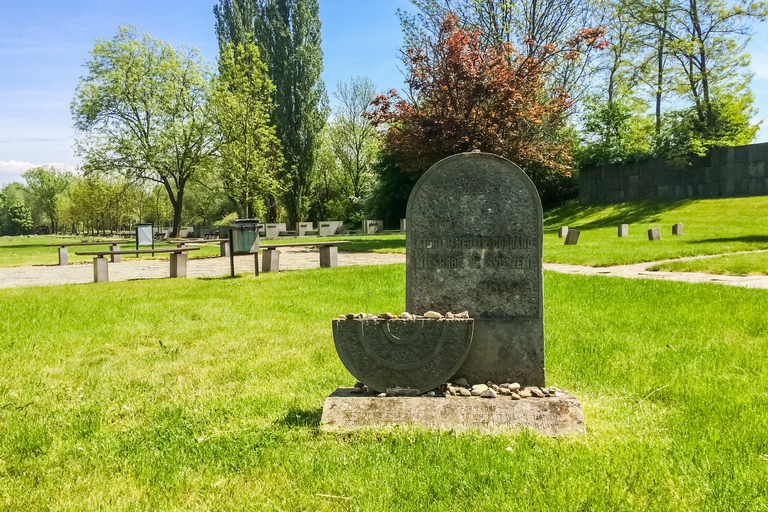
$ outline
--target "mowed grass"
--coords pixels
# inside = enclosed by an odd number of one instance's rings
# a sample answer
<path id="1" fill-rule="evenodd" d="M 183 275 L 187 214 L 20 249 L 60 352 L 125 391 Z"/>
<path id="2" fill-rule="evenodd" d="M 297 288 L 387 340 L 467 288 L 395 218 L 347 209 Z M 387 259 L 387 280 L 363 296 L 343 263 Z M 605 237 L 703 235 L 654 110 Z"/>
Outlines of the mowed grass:
<path id="1" fill-rule="evenodd" d="M 768 196 L 757 197 L 667 202 L 649 201 L 598 206 L 583 206 L 576 203 L 570 203 L 545 214 L 544 257 L 545 262 L 603 266 L 644 262 L 693 256 L 727 253 L 768 248 Z M 557 229 L 563 225 L 580 230 L 581 234 L 577 246 L 564 246 L 564 240 L 557 237 Z M 648 240 L 647 231 L 653 227 L 660 227 L 662 240 L 653 242 Z M 629 223 L 629 238 L 618 238 L 617 230 L 621 223 Z M 678 222 L 684 223 L 684 235 L 672 236 L 672 225 Z"/>
<path id="2" fill-rule="evenodd" d="M 98 241 L 103 239 L 90 239 L 83 237 L 36 236 L 31 238 L 15 236 L 17 237 L 0 237 L 0 267 L 7 267 L 41 265 L 58 265 L 58 247 L 44 247 L 48 244 L 71 243 L 78 243 L 83 240 Z M 110 250 L 110 243 L 99 245 L 75 246 L 68 247 L 68 263 L 92 262 L 94 256 L 78 256 L 75 252 L 85 252 L 106 251 Z M 189 253 L 189 258 L 212 257 L 220 256 L 220 249 L 218 243 L 202 245 L 197 245 L 200 249 Z M 139 255 L 122 255 L 123 259 L 168 259 L 170 255 L 160 253 L 153 257 L 149 254 Z M 136 250 L 135 241 L 120 244 L 120 250 Z M 175 244 L 156 243 L 154 248 L 176 248 Z M 139 250 L 152 249 L 148 246 L 140 246 Z"/>
<path id="3" fill-rule="evenodd" d="M 768 291 L 615 278 L 544 274 L 547 382 L 572 391 L 583 402 L 588 434 L 552 439 L 526 432 L 488 436 L 403 428 L 347 434 L 321 432 L 319 420 L 324 398 L 338 386 L 354 383 L 333 349 L 330 320 L 340 312 L 404 310 L 404 265 L 309 270 L 231 279 L 174 279 L 0 290 L 0 468 L 0 510 L 207 510 L 436 511 L 689 510 L 756 511 L 768 509 L 768 328 Z"/>
<path id="4" fill-rule="evenodd" d="M 716 274 L 748 276 L 749 275 L 768 275 L 768 252 L 751 253 L 719 256 L 709 258 L 687 261 L 673 261 L 652 266 L 648 270 L 659 271 L 690 272 L 698 272 Z"/>
<path id="5" fill-rule="evenodd" d="M 386 253 L 398 253 L 405 254 L 406 243 L 405 242 L 405 234 L 401 233 L 397 234 L 373 235 L 338 235 L 330 237 L 304 237 L 272 239 L 261 239 L 261 244 L 267 245 L 271 244 L 290 243 L 309 243 L 327 241 L 348 241 L 349 243 L 339 245 L 339 252 L 363 252 Z"/>

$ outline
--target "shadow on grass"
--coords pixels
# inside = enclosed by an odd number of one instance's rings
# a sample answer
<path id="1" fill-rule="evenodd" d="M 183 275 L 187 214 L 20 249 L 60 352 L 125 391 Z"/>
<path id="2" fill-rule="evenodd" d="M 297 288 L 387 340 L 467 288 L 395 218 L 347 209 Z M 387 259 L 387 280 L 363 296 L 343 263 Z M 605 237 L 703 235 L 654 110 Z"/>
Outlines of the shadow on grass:
<path id="1" fill-rule="evenodd" d="M 718 238 L 713 238 L 698 240 L 692 240 L 686 243 L 697 244 L 716 242 L 722 243 L 731 242 L 753 243 L 764 244 L 768 244 L 768 235 L 747 235 L 740 237 Z"/>
<path id="2" fill-rule="evenodd" d="M 322 408 L 312 409 L 303 409 L 292 406 L 288 411 L 284 417 L 274 422 L 278 425 L 290 427 L 316 427 L 321 425 Z"/>
<path id="3" fill-rule="evenodd" d="M 650 223 L 660 221 L 659 216 L 664 212 L 681 208 L 693 201 L 689 199 L 674 201 L 649 201 L 613 204 L 614 211 L 609 216 L 584 223 L 579 220 L 599 212 L 609 205 L 596 205 L 584 206 L 574 201 L 559 208 L 556 212 L 545 216 L 545 231 L 555 231 L 559 226 L 566 225 L 576 228 L 585 229 L 615 227 L 623 223 Z"/>

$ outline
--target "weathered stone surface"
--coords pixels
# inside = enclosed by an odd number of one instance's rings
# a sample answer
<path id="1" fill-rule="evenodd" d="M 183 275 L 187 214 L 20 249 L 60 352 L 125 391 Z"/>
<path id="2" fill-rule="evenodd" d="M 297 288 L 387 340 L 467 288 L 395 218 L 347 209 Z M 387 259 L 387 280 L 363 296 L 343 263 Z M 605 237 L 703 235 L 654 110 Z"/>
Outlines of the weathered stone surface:
<path id="1" fill-rule="evenodd" d="M 672 226 L 672 234 L 675 235 L 682 235 L 683 233 L 683 223 L 677 223 Z"/>
<path id="2" fill-rule="evenodd" d="M 648 230 L 648 239 L 651 241 L 657 241 L 661 240 L 660 229 L 661 228 L 656 227 Z"/>
<path id="3" fill-rule="evenodd" d="M 569 230 L 569 227 L 567 226 L 561 226 L 558 230 L 558 236 L 559 238 L 563 238 L 566 237 Z"/>
<path id="4" fill-rule="evenodd" d="M 570 229 L 567 234 L 565 240 L 564 245 L 577 245 L 579 238 L 580 234 L 580 230 Z"/>
<path id="5" fill-rule="evenodd" d="M 628 237 L 628 224 L 620 224 L 618 228 L 618 237 Z"/>
<path id="6" fill-rule="evenodd" d="M 467 378 L 469 382 L 516 381 L 529 385 L 544 385 L 543 289 L 542 284 L 542 210 L 537 191 L 528 177 L 512 162 L 494 155 L 478 153 L 454 155 L 439 162 L 424 174 L 412 191 L 407 208 L 407 239 L 406 303 L 408 311 L 468 311 L 475 323 L 472 347 L 466 360 L 455 376 Z"/>
<path id="7" fill-rule="evenodd" d="M 564 393 L 560 396 L 533 400 L 516 400 L 505 397 L 489 400 L 478 397 L 467 398 L 455 397 L 428 398 L 424 397 L 395 397 L 355 396 L 350 394 L 350 388 L 339 388 L 326 399 L 322 416 L 323 429 L 327 431 L 343 430 L 348 431 L 360 428 L 378 428 L 409 425 L 445 431 L 452 430 L 461 432 L 477 430 L 485 434 L 506 431 L 527 429 L 551 436 L 584 432 L 584 422 L 581 404 L 571 394 Z"/>
<path id="8" fill-rule="evenodd" d="M 382 391 L 391 388 L 412 388 L 425 392 L 433 389 L 448 381 L 464 361 L 471 347 L 473 334 L 473 319 L 417 319 L 407 320 L 401 319 L 357 318 L 352 320 L 332 319 L 335 348 L 342 362 L 352 375 L 373 390 Z"/>

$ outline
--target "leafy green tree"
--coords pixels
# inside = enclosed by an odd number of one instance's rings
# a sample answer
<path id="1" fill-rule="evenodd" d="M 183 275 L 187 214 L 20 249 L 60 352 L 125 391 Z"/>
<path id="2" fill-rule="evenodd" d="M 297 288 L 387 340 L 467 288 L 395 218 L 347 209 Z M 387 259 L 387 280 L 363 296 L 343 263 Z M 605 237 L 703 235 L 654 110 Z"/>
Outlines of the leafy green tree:
<path id="1" fill-rule="evenodd" d="M 376 159 L 381 143 L 380 134 L 371 122 L 370 117 L 374 109 L 372 102 L 376 95 L 375 85 L 366 77 L 356 77 L 348 83 L 339 83 L 334 95 L 339 101 L 339 105 L 328 128 L 329 141 L 343 176 L 348 198 L 354 212 L 361 213 L 363 192 L 375 178 L 372 167 Z"/>
<path id="2" fill-rule="evenodd" d="M 26 189 L 34 199 L 38 206 L 49 219 L 52 233 L 58 233 L 58 202 L 69 185 L 72 179 L 72 175 L 70 172 L 60 171 L 50 166 L 42 166 L 26 170 L 22 175 L 26 183 Z"/>
<path id="3" fill-rule="evenodd" d="M 220 72 L 211 100 L 212 109 L 220 138 L 218 166 L 225 192 L 239 204 L 240 213 L 246 218 L 264 213 L 265 199 L 279 192 L 278 173 L 283 164 L 279 141 L 275 135 L 275 128 L 270 125 L 269 116 L 273 86 L 267 75 L 265 64 L 261 61 L 258 48 L 248 35 L 244 43 L 229 44 L 221 51 L 219 63 Z"/>
<path id="4" fill-rule="evenodd" d="M 9 233 L 12 235 L 28 234 L 34 225 L 30 208 L 26 206 L 21 202 L 15 202 L 10 206 L 8 215 L 9 227 Z"/>
<path id="5" fill-rule="evenodd" d="M 113 41 L 99 40 L 91 52 L 92 58 L 86 65 L 89 73 L 79 82 L 71 108 L 76 127 L 82 134 L 76 142 L 77 153 L 83 158 L 85 173 L 102 172 L 119 173 L 132 180 L 155 182 L 163 187 L 173 208 L 173 235 L 177 235 L 181 226 L 183 198 L 186 185 L 200 172 L 210 167 L 216 152 L 214 129 L 206 102 L 209 92 L 209 71 L 203 64 L 196 50 L 183 47 L 174 50 L 167 42 L 156 40 L 132 27 L 121 27 Z"/>
<path id="6" fill-rule="evenodd" d="M 267 67 L 270 78 L 275 87 L 273 94 L 274 108 L 270 117 L 282 146 L 285 161 L 280 178 L 285 188 L 284 200 L 289 223 L 293 224 L 306 218 L 309 208 L 313 177 L 314 162 L 320 134 L 328 117 L 326 92 L 321 77 L 323 67 L 318 0 L 221 0 L 215 8 L 217 36 L 221 47 L 229 43 L 242 43 L 245 34 L 252 33 Z"/>

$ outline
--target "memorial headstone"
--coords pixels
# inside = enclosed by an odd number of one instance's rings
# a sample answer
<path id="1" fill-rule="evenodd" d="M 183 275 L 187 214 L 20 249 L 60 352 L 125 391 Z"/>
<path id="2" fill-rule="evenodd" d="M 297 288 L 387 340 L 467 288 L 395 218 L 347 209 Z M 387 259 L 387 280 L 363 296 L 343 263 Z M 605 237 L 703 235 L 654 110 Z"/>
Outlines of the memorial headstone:
<path id="1" fill-rule="evenodd" d="M 655 227 L 648 230 L 648 239 L 651 241 L 657 241 L 661 240 L 660 229 L 659 227 Z"/>
<path id="2" fill-rule="evenodd" d="M 306 232 L 314 231 L 314 226 L 312 222 L 300 222 L 299 221 L 297 230 L 298 232 L 298 236 L 304 236 L 308 233 Z"/>
<path id="3" fill-rule="evenodd" d="M 578 230 L 573 229 L 569 229 L 568 233 L 567 233 L 564 245 L 577 245 L 579 239 L 580 231 Z"/>
<path id="4" fill-rule="evenodd" d="M 683 233 L 683 224 L 681 223 L 677 223 L 672 226 L 672 234 L 675 235 L 682 235 Z"/>
<path id="5" fill-rule="evenodd" d="M 407 223 L 406 219 L 400 219 L 400 230 L 401 232 L 405 232 L 406 230 Z"/>
<path id="6" fill-rule="evenodd" d="M 563 238 L 567 236 L 569 229 L 569 227 L 567 226 L 561 226 L 558 230 L 558 238 Z"/>
<path id="7" fill-rule="evenodd" d="M 618 237 L 628 237 L 628 224 L 620 224 L 618 228 Z"/>
<path id="8" fill-rule="evenodd" d="M 544 351 L 542 262 L 542 208 L 536 188 L 528 177 L 517 165 L 499 156 L 481 153 L 466 153 L 449 157 L 433 165 L 416 184 L 410 196 L 407 208 L 406 265 L 406 307 L 409 312 L 422 313 L 429 311 L 467 311 L 475 321 L 473 343 L 467 358 L 453 378 L 465 378 L 470 382 L 517 382 L 523 385 L 545 386 Z"/>
<path id="9" fill-rule="evenodd" d="M 332 236 L 338 233 L 342 229 L 343 225 L 343 221 L 320 221 L 318 225 L 318 235 L 322 237 L 328 236 Z"/>
<path id="10" fill-rule="evenodd" d="M 266 238 L 278 238 L 280 233 L 287 230 L 287 223 L 270 223 L 265 225 Z"/>
<path id="11" fill-rule="evenodd" d="M 384 229 L 384 225 L 382 220 L 363 220 L 363 234 L 371 234 L 382 233 Z"/>

